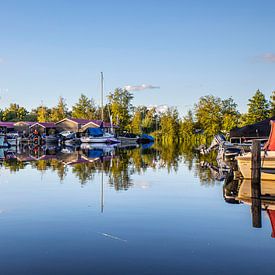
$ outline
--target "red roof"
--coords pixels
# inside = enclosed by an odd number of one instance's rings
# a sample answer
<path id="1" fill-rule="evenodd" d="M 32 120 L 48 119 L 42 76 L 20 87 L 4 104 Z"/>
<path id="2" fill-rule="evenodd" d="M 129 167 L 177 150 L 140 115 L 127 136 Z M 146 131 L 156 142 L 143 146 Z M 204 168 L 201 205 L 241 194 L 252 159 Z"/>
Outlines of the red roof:
<path id="1" fill-rule="evenodd" d="M 13 128 L 15 123 L 16 122 L 4 122 L 0 121 L 0 127 Z"/>
<path id="2" fill-rule="evenodd" d="M 73 121 L 78 124 L 83 124 L 83 125 L 88 123 L 92 121 L 91 120 L 85 119 L 70 118 L 67 118 L 72 121 Z"/>

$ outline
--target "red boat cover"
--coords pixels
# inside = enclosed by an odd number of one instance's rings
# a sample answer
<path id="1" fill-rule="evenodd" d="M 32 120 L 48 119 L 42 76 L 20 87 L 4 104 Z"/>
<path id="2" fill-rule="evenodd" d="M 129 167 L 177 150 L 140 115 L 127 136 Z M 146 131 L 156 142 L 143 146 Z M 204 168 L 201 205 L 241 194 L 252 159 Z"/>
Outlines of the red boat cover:
<path id="1" fill-rule="evenodd" d="M 274 238 L 275 238 L 275 210 L 267 210 L 268 216 L 269 216 L 272 228 L 272 232 L 271 237 Z"/>
<path id="2" fill-rule="evenodd" d="M 273 120 L 270 121 L 271 127 L 271 129 L 268 141 L 267 142 L 264 147 L 265 150 L 270 151 L 275 151 L 275 121 Z"/>

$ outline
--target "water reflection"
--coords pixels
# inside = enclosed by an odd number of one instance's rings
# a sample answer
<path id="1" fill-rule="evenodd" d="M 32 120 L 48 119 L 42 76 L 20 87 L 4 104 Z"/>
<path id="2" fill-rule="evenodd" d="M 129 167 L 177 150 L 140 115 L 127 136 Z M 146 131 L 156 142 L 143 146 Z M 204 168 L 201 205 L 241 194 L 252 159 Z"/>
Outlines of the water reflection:
<path id="1" fill-rule="evenodd" d="M 226 162 L 216 159 L 215 152 L 203 157 L 195 150 L 195 146 L 191 144 L 151 144 L 141 145 L 126 144 L 120 145 L 92 144 L 85 144 L 81 146 L 68 146 L 64 147 L 56 146 L 27 146 L 5 150 L 1 148 L 1 155 L 0 164 L 4 169 L 8 170 L 12 173 L 16 173 L 23 169 L 30 167 L 43 173 L 48 170 L 56 173 L 61 182 L 65 180 L 70 171 L 82 186 L 94 181 L 93 180 L 97 174 L 101 174 L 101 210 L 103 211 L 104 200 L 103 191 L 103 178 L 107 179 L 107 184 L 117 190 L 127 190 L 134 185 L 133 175 L 143 175 L 149 168 L 153 171 L 165 170 L 169 173 L 178 171 L 181 166 L 185 165 L 195 178 L 198 178 L 202 186 L 207 186 L 222 185 L 222 190 L 223 198 L 226 203 L 233 204 L 246 204 L 251 207 L 252 219 L 252 225 L 255 227 L 262 227 L 262 211 L 265 211 L 270 219 L 272 227 L 274 232 L 275 224 L 275 186 L 273 182 L 263 181 L 260 195 L 257 197 L 253 196 L 250 181 L 236 178 L 235 173 L 238 169 L 235 161 Z M 273 232 L 271 236 L 275 236 Z"/>
<path id="2" fill-rule="evenodd" d="M 245 273 L 248 266 L 252 266 L 256 273 L 262 273 L 262 266 L 273 266 L 274 243 L 270 239 L 270 231 L 274 237 L 275 214 L 275 191 L 272 182 L 263 183 L 260 198 L 252 198 L 251 182 L 238 179 L 236 163 L 222 163 L 216 160 L 216 155 L 200 156 L 191 144 L 155 144 L 143 147 L 124 144 L 119 146 L 45 147 L 25 147 L 3 152 L 0 163 L 0 211 L 1 224 L 0 229 L 2 250 L 0 267 L 3 274 L 19 274 L 22 269 L 26 270 L 25 274 L 32 274 L 34 264 L 38 263 L 38 269 L 48 268 L 44 274 L 90 274 L 92 269 L 97 274 L 171 274 L 204 274 L 206 265 L 215 274 L 232 274 L 232 268 L 228 268 L 228 261 L 223 259 L 230 259 L 230 265 L 237 267 L 240 273 Z M 256 261 L 254 255 L 260 255 Z M 12 267 L 15 272 L 9 272 Z M 271 268 L 269 274 L 275 270 Z M 255 262 L 260 264 L 253 266 Z"/>

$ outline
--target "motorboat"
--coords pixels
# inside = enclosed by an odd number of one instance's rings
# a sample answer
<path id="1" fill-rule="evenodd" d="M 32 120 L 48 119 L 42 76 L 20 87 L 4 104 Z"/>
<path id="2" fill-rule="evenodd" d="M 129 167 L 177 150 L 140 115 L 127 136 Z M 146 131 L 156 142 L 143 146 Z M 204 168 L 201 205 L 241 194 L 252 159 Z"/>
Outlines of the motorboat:
<path id="1" fill-rule="evenodd" d="M 139 138 L 139 136 L 135 134 L 131 133 L 124 133 L 120 135 L 119 134 L 118 138 L 121 142 L 128 143 L 137 143 L 137 141 Z"/>
<path id="2" fill-rule="evenodd" d="M 121 142 L 119 140 L 115 138 L 113 134 L 102 132 L 104 131 L 100 128 L 88 128 L 85 136 L 82 136 L 80 139 L 82 143 L 117 143 Z"/>
<path id="3" fill-rule="evenodd" d="M 65 143 L 64 144 L 69 146 L 74 145 L 79 145 L 81 143 L 80 138 L 77 138 L 76 133 L 69 131 L 64 131 L 59 134 L 61 139 L 61 142 Z"/>
<path id="4" fill-rule="evenodd" d="M 275 180 L 275 121 L 270 120 L 271 126 L 271 130 L 269 138 L 267 142 L 264 147 L 264 149 L 261 153 L 261 179 L 264 180 Z M 239 169 L 242 175 L 245 179 L 251 179 L 251 167 L 252 169 L 251 163 L 252 153 L 250 152 L 248 153 L 241 155 L 243 156 L 239 156 L 235 159 L 237 159 Z"/>

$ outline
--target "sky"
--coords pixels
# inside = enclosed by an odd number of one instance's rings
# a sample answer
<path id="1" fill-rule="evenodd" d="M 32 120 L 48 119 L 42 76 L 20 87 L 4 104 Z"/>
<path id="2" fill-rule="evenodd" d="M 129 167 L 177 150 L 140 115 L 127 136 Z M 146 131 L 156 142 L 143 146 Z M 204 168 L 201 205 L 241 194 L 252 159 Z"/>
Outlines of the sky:
<path id="1" fill-rule="evenodd" d="M 168 0 L 125 1 L 43 0 L 39 1 L 23 0 L 0 0 L 0 108 L 4 108 L 13 101 L 30 109 L 42 103 L 50 107 L 56 105 L 59 96 L 64 97 L 69 107 L 77 101 L 82 92 L 99 104 L 100 96 L 100 72 L 104 72 L 105 95 L 119 87 L 127 87 L 134 93 L 134 105 L 163 105 L 176 106 L 181 114 L 186 113 L 201 96 L 210 94 L 224 98 L 233 97 L 242 112 L 246 111 L 248 101 L 259 88 L 268 99 L 275 87 L 275 1 L 217 0 L 200 1 Z"/>

